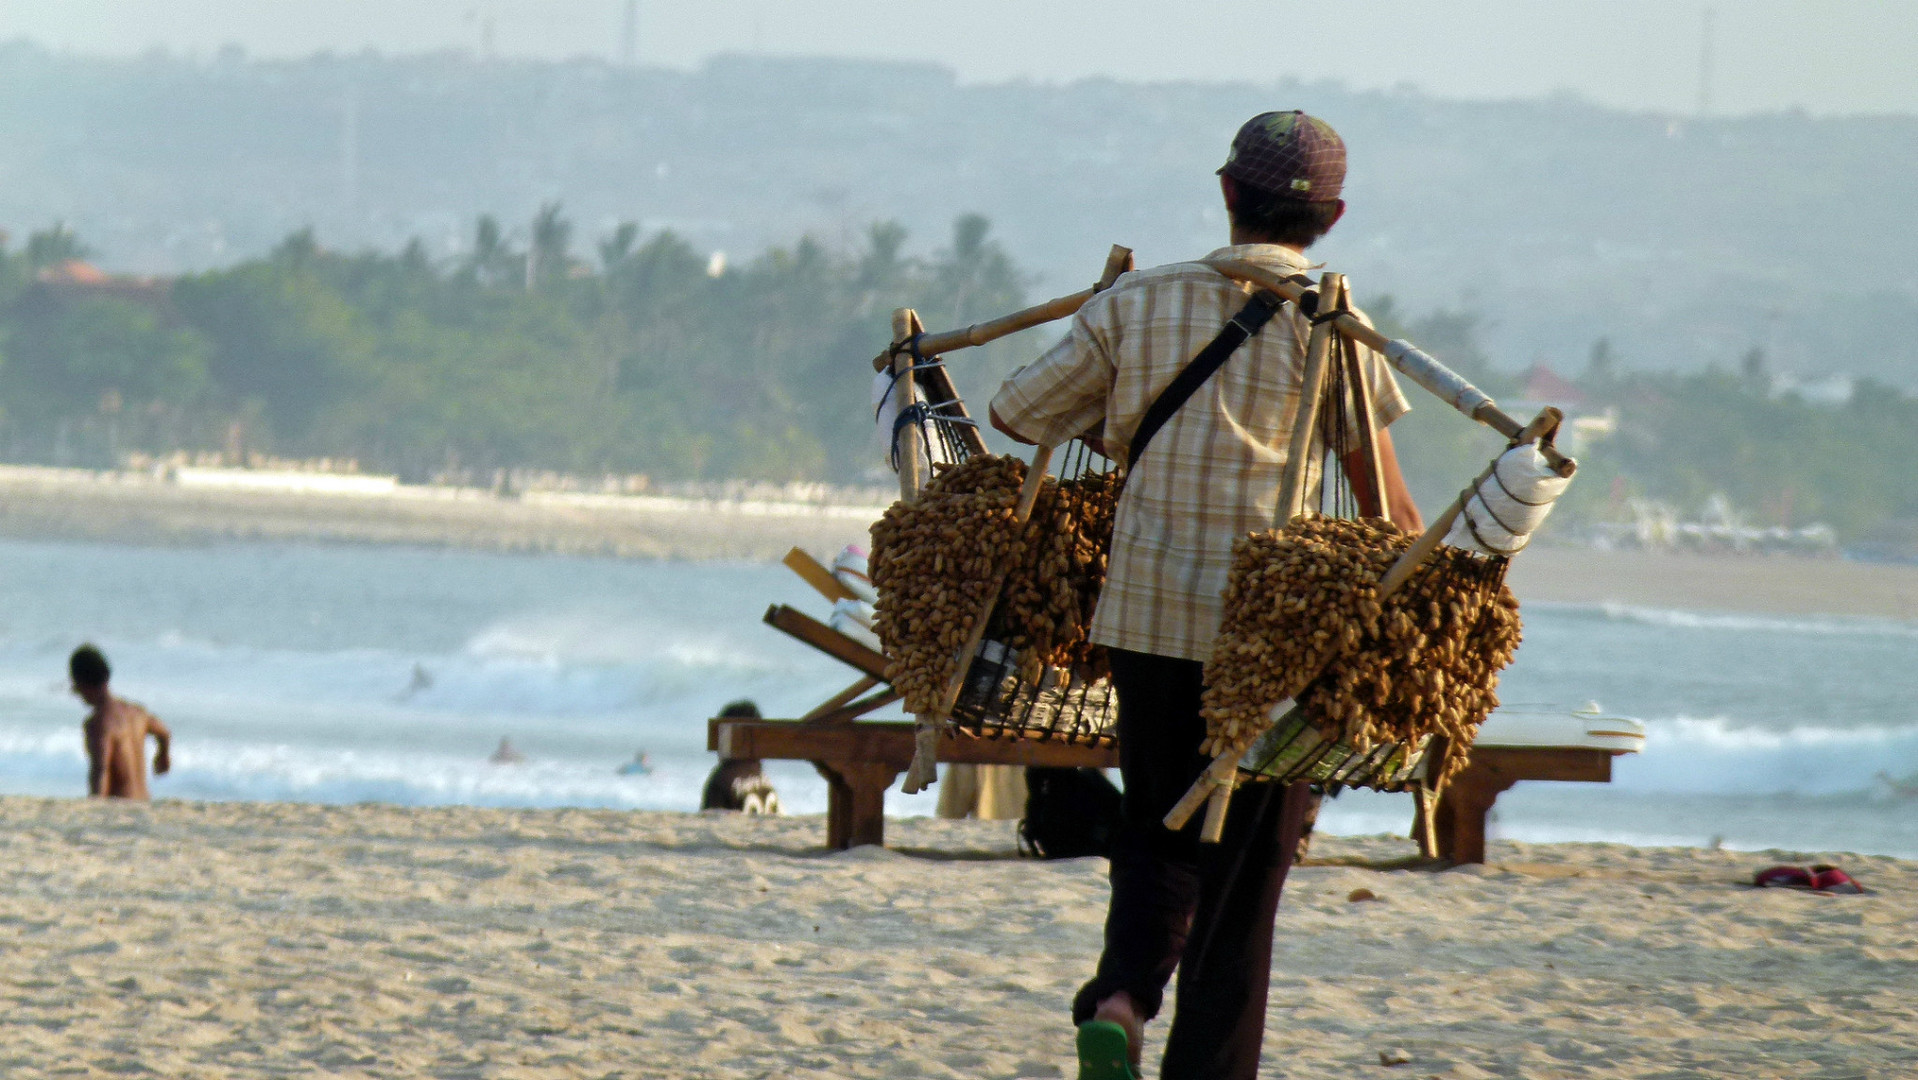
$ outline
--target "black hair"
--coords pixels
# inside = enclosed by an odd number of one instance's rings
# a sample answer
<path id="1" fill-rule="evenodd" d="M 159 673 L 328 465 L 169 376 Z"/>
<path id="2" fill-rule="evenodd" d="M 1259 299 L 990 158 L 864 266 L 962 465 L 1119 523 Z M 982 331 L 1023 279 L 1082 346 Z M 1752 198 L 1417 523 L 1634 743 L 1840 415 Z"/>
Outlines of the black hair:
<path id="1" fill-rule="evenodd" d="M 1244 231 L 1258 236 L 1267 242 L 1305 248 L 1322 238 L 1337 220 L 1343 204 L 1339 200 L 1309 201 L 1282 196 L 1235 180 L 1238 198 L 1229 212 L 1233 223 Z"/>
<path id="2" fill-rule="evenodd" d="M 750 719 L 761 719 L 761 713 L 755 702 L 749 699 L 741 699 L 726 704 L 719 713 L 719 718 Z"/>
<path id="3" fill-rule="evenodd" d="M 111 673 L 110 666 L 101 651 L 91 644 L 83 644 L 72 653 L 69 662 L 71 680 L 77 685 L 87 687 L 99 687 L 107 684 Z"/>

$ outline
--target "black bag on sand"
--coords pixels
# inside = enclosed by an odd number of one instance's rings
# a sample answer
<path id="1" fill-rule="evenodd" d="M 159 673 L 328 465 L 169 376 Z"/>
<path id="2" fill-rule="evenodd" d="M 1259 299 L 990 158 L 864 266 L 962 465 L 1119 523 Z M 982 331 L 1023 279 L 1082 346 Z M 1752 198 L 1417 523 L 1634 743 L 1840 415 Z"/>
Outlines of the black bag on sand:
<path id="1" fill-rule="evenodd" d="M 1026 768 L 1027 801 L 1025 815 L 1019 823 L 1020 848 L 1023 854 L 1046 859 L 1074 858 L 1092 855 L 1108 856 L 1121 822 L 1121 792 L 1100 770 L 1092 768 Z"/>

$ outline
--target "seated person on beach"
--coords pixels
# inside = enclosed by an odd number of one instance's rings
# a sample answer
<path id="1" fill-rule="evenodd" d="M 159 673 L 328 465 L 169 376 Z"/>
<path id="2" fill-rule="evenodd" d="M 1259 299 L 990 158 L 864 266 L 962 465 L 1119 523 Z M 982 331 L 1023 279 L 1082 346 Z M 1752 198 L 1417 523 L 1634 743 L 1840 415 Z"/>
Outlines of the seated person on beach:
<path id="1" fill-rule="evenodd" d="M 775 790 L 763 773 L 760 759 L 722 759 L 710 775 L 702 792 L 701 809 L 737 811 L 748 813 L 780 814 L 781 810 Z M 758 719 L 761 715 L 755 703 L 749 700 L 738 700 L 723 706 L 719 718 L 738 719 Z"/>
<path id="2" fill-rule="evenodd" d="M 89 761 L 88 791 L 91 797 L 149 799 L 144 752 L 148 735 L 158 740 L 152 768 L 158 776 L 170 770 L 170 731 L 160 720 L 138 704 L 114 697 L 109 690 L 110 668 L 103 654 L 91 644 L 78 647 L 70 657 L 69 666 L 73 693 L 93 708 L 82 728 Z"/>

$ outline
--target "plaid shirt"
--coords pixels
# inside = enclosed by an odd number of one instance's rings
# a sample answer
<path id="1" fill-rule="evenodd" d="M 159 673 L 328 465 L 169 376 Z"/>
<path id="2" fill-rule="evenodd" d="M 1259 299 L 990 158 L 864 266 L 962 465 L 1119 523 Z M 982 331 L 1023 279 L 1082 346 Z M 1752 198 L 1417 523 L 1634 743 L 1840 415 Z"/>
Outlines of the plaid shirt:
<path id="1" fill-rule="evenodd" d="M 1109 646 L 1170 657 L 1208 660 L 1220 620 L 1233 545 L 1240 536 L 1277 525 L 1279 491 L 1299 395 L 1309 323 L 1288 303 L 1256 337 L 1248 341 L 1164 424 L 1127 482 L 1117 513 L 1107 578 L 1091 629 L 1092 640 Z M 1106 447 L 1120 460 L 1150 403 L 1246 302 L 1250 288 L 1190 261 L 1128 273 L 1078 311 L 1069 334 L 1035 363 L 1012 374 L 992 401 L 992 408 L 1008 428 L 1040 444 L 1057 445 L 1102 423 Z M 1388 425 L 1410 409 L 1383 357 L 1360 346 L 1379 424 Z M 1302 254 L 1277 245 L 1239 245 L 1207 256 L 1248 260 L 1287 275 L 1310 268 Z M 1316 486 L 1324 449 L 1315 435 L 1308 490 Z M 1357 447 L 1356 434 L 1348 432 L 1346 446 Z"/>

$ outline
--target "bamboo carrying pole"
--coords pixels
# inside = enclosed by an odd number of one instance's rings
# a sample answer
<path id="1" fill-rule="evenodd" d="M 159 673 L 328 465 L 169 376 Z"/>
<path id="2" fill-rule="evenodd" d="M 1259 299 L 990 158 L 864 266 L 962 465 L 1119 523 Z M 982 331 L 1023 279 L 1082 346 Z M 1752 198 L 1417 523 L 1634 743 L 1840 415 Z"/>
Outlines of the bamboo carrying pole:
<path id="1" fill-rule="evenodd" d="M 963 348 L 980 346 L 1008 335 L 1072 315 L 1097 293 L 1109 287 L 1119 274 L 1134 269 L 1132 249 L 1113 244 L 1103 275 L 1094 286 L 1002 317 L 955 330 L 925 335 L 920 342 L 920 355 L 930 358 Z M 874 358 L 874 371 L 885 371 L 894 358 L 890 349 Z M 895 325 L 894 343 L 904 341 Z"/>
<path id="2" fill-rule="evenodd" d="M 909 502 L 915 499 L 924 480 L 924 473 L 919 432 L 915 424 L 902 424 L 897 426 L 893 436 L 893 444 L 898 464 L 898 480 L 901 500 Z M 898 408 L 902 414 L 918 401 L 916 373 L 912 371 L 914 357 L 908 352 L 888 350 L 894 376 L 893 390 Z M 892 322 L 893 338 L 895 342 L 907 341 L 924 330 L 917 313 L 908 307 L 893 311 Z"/>
<path id="3" fill-rule="evenodd" d="M 1472 384 L 1408 342 L 1388 339 L 1354 315 L 1344 313 L 1332 322 L 1344 336 L 1383 354 L 1402 373 L 1473 420 L 1483 423 L 1510 439 L 1517 439 L 1524 426 L 1496 406 L 1495 402 Z M 1227 276 L 1266 288 L 1296 304 L 1307 289 L 1271 270 L 1245 260 L 1206 260 L 1206 264 Z M 1540 449 L 1549 464 L 1563 476 L 1570 476 L 1575 463 L 1547 444 Z"/>
<path id="4" fill-rule="evenodd" d="M 914 755 L 901 788 L 905 794 L 915 794 L 936 782 L 937 747 L 946 720 L 950 715 L 964 686 L 973 659 L 982 643 L 992 612 L 998 603 L 1012 566 L 1003 564 L 996 570 L 982 606 L 976 613 L 964 643 L 958 651 L 952 673 L 933 711 L 916 716 Z M 1053 450 L 1050 446 L 1037 446 L 1035 450 L 1014 511 L 1014 529 L 1022 532 L 1029 521 L 1044 480 Z"/>
<path id="5" fill-rule="evenodd" d="M 1221 752 L 1163 820 L 1166 827 L 1175 831 L 1183 828 L 1202 803 L 1209 807 L 1200 839 L 1215 843 L 1222 834 L 1224 803 L 1236 782 L 1240 759 L 1258 735 L 1253 735 Z M 1383 576 L 1377 594 L 1382 604 L 1403 587 L 1422 563 L 1438 548 L 1468 501 L 1496 467 L 1497 459 L 1476 477 Z M 1550 440 L 1562 420 L 1562 412 L 1549 406 L 1513 435 L 1512 446 L 1539 440 L 1541 455 L 1551 448 Z M 1298 707 L 1295 699 L 1285 698 L 1274 706 L 1269 714 L 1276 725 Z M 1575 470 L 1575 461 L 1563 459 Z"/>
<path id="6" fill-rule="evenodd" d="M 1352 403 L 1352 421 L 1359 435 L 1360 477 L 1348 476 L 1362 516 L 1389 517 L 1390 509 L 1386 491 L 1384 470 L 1376 424 L 1376 411 L 1366 367 L 1351 340 L 1341 336 L 1338 343 L 1338 355 Z M 1335 310 L 1350 309 L 1349 284 L 1343 283 Z"/>
<path id="7" fill-rule="evenodd" d="M 1305 510 L 1305 491 L 1314 438 L 1317 433 L 1329 361 L 1336 346 L 1337 334 L 1330 321 L 1316 322 L 1308 339 L 1307 351 L 1291 433 L 1287 459 L 1281 482 L 1280 519 L 1288 522 Z M 1320 296 L 1337 296 L 1342 276 L 1329 272 L 1321 278 Z"/>

